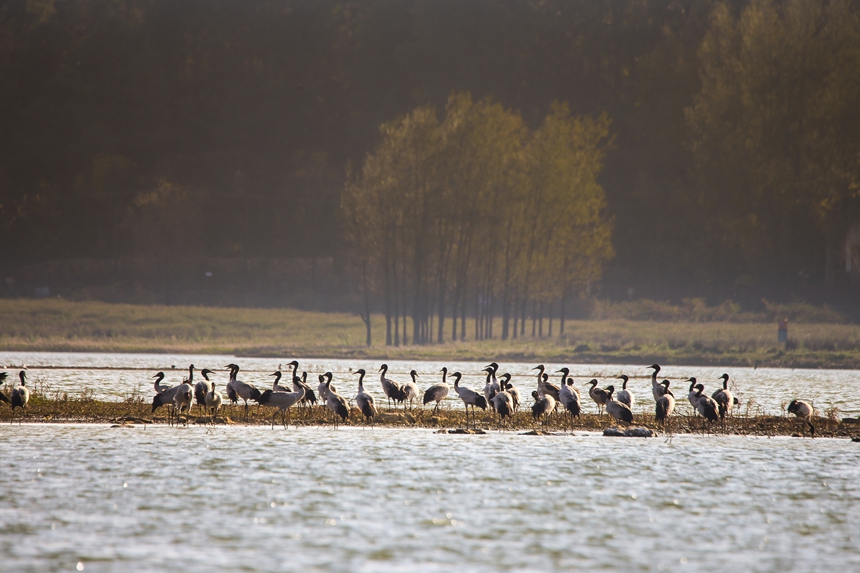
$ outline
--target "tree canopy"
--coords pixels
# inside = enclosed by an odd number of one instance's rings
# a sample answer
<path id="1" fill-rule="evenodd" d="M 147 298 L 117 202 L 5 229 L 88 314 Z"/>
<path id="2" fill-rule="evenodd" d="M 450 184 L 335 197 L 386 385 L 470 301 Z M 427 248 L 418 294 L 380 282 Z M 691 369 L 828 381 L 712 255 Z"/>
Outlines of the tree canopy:
<path id="1" fill-rule="evenodd" d="M 429 138 L 422 155 L 410 158 L 409 179 L 435 181 L 433 189 L 410 188 L 417 197 L 427 197 L 428 213 L 457 203 L 463 210 L 435 227 L 409 228 L 400 250 L 445 233 L 479 236 L 469 225 L 484 225 L 497 245 L 535 229 L 521 226 L 561 187 L 588 188 L 563 178 L 588 170 L 562 168 L 554 156 L 537 150 L 557 146 L 571 129 L 579 142 L 605 129 L 593 182 L 603 190 L 603 200 L 576 213 L 602 212 L 614 256 L 571 257 L 566 277 L 520 261 L 534 244 L 511 241 L 506 260 L 486 255 L 487 240 L 469 245 L 468 256 L 437 241 L 421 256 L 423 314 L 439 308 L 437 282 L 455 285 L 466 263 L 496 265 L 479 273 L 494 278 L 481 296 L 514 321 L 528 284 L 528 300 L 558 300 L 563 289 L 589 289 L 610 298 L 644 297 L 675 299 L 692 296 L 754 304 L 762 298 L 822 300 L 826 278 L 854 297 L 846 276 L 838 274 L 846 233 L 860 218 L 856 197 L 859 131 L 858 4 L 847 0 L 525 0 L 304 1 L 300 0 L 10 0 L 0 4 L 0 219 L 0 268 L 10 276 L 18 265 L 54 259 L 132 256 L 331 257 L 342 261 L 349 248 L 341 194 L 366 173 L 368 152 L 382 162 L 389 129 L 404 129 L 398 116 L 425 126 L 408 137 Z M 460 223 L 479 208 L 464 190 L 478 187 L 481 206 L 530 189 L 537 195 L 523 206 L 522 221 L 503 209 L 475 222 Z M 574 218 L 567 232 L 578 251 L 601 232 Z M 482 109 L 496 119 L 470 128 L 454 126 L 458 112 L 466 125 L 476 122 L 471 109 Z M 452 289 L 443 305 L 458 313 L 468 293 Z M 553 229 L 542 248 L 567 252 L 560 231 Z M 451 138 L 485 138 L 487 143 L 452 151 Z M 594 158 L 582 147 L 563 160 L 583 166 Z M 447 256 L 442 278 L 423 273 Z M 413 312 L 413 292 L 391 313 Z M 448 102 L 451 94 L 473 94 L 470 105 Z M 438 165 L 444 165 L 454 179 L 439 185 Z M 488 183 L 513 172 L 504 188 Z M 540 229 L 557 226 L 554 209 Z M 520 135 L 496 139 L 496 130 L 512 130 Z M 485 174 L 456 166 L 484 165 Z"/>
<path id="2" fill-rule="evenodd" d="M 412 316 L 412 342 L 446 341 L 445 315 L 452 316 L 450 340 L 465 339 L 467 305 L 474 300 L 476 338 L 492 337 L 492 316 L 503 315 L 502 338 L 514 337 L 525 328 L 525 306 L 530 300 L 551 301 L 578 294 L 590 281 L 598 280 L 612 253 L 604 192 L 597 180 L 608 148 L 609 120 L 572 117 L 567 106 L 555 103 L 539 128 L 531 132 L 518 114 L 490 100 L 473 101 L 467 93 L 451 95 L 441 121 L 432 106 L 423 106 L 381 127 L 382 139 L 347 185 L 342 198 L 355 266 L 360 270 L 362 287 L 383 299 L 387 323 L 386 343 L 400 344 L 402 316 L 404 343 L 407 339 L 405 316 Z"/>

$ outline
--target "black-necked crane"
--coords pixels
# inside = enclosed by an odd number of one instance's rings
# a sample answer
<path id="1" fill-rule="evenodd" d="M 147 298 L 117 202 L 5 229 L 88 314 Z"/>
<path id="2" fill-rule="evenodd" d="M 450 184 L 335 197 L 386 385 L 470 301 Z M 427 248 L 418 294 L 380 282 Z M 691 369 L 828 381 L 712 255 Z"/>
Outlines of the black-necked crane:
<path id="1" fill-rule="evenodd" d="M 493 400 L 495 396 L 501 389 L 495 381 L 492 368 L 489 365 L 482 370 L 487 373 L 485 386 L 483 391 L 484 397 L 486 401 L 495 412 L 495 403 Z"/>
<path id="2" fill-rule="evenodd" d="M 724 419 L 727 413 L 731 412 L 734 405 L 734 397 L 732 393 L 728 388 L 729 375 L 725 372 L 720 378 L 723 382 L 723 387 L 712 394 L 712 397 L 716 402 L 718 406 L 718 412 L 721 419 Z"/>
<path id="3" fill-rule="evenodd" d="M 572 381 L 568 380 L 569 369 L 565 367 L 558 371 L 562 376 L 559 392 L 559 401 L 571 418 L 571 425 L 573 417 L 579 417 L 581 414 L 581 406 L 580 402 L 581 398 L 577 389 L 572 385 Z"/>
<path id="4" fill-rule="evenodd" d="M 402 394 L 399 384 L 390 379 L 386 375 L 389 367 L 384 362 L 379 369 L 380 375 L 380 380 L 383 392 L 388 400 L 389 409 L 391 409 L 391 401 L 395 400 L 395 409 L 397 400 Z"/>
<path id="5" fill-rule="evenodd" d="M 499 384 L 501 389 L 505 389 L 511 396 L 513 404 L 513 408 L 515 412 L 518 411 L 518 408 L 521 402 L 521 393 L 518 387 L 514 386 L 511 382 L 512 377 L 510 373 L 505 373 L 501 375 Z"/>
<path id="6" fill-rule="evenodd" d="M 449 387 L 447 383 L 447 367 L 443 367 L 441 370 L 442 374 L 442 382 L 439 384 L 433 385 L 426 390 L 423 397 L 423 404 L 426 405 L 433 401 L 437 402 L 432 413 L 437 413 L 441 401 L 445 399 L 449 392 Z"/>
<path id="7" fill-rule="evenodd" d="M 200 373 L 205 379 L 197 382 L 194 386 L 194 393 L 197 405 L 201 408 L 205 408 L 205 399 L 207 394 L 211 391 L 212 383 L 209 379 L 208 375 L 213 372 L 205 368 L 200 371 Z"/>
<path id="8" fill-rule="evenodd" d="M 373 396 L 366 392 L 363 386 L 363 379 L 366 373 L 364 369 L 360 369 L 355 372 L 359 375 L 358 388 L 358 392 L 356 396 L 356 403 L 366 420 L 370 421 L 371 425 L 373 424 L 373 419 L 377 412 L 374 402 Z"/>
<path id="9" fill-rule="evenodd" d="M 413 368 L 410 372 L 411 381 L 403 384 L 401 388 L 403 396 L 403 401 L 409 401 L 410 405 L 410 411 L 412 408 L 414 403 L 414 399 L 418 398 L 419 394 L 419 388 L 417 383 L 417 379 L 419 376 Z"/>
<path id="10" fill-rule="evenodd" d="M 213 381 L 209 392 L 204 396 L 204 401 L 207 412 L 210 414 L 212 423 L 214 424 L 216 415 L 222 404 L 222 395 L 215 389 L 216 383 Z"/>
<path id="11" fill-rule="evenodd" d="M 492 398 L 500 391 L 504 390 L 499 383 L 496 376 L 499 366 L 496 362 L 491 363 L 483 369 L 488 373 L 487 380 L 484 391 L 485 399 L 492 404 Z"/>
<path id="12" fill-rule="evenodd" d="M 455 372 L 451 374 L 455 379 L 454 384 L 454 388 L 457 393 L 464 404 L 468 421 L 469 406 L 472 406 L 472 412 L 473 424 L 475 423 L 474 418 L 474 409 L 476 406 L 486 411 L 487 406 L 487 402 L 485 397 L 471 389 L 460 385 L 461 373 Z"/>
<path id="13" fill-rule="evenodd" d="M 156 376 L 156 389 L 161 386 L 162 390 L 154 395 L 152 403 L 151 413 L 153 413 L 159 408 L 166 405 L 168 408 L 168 423 L 172 425 L 175 412 L 175 399 L 176 395 L 185 384 L 184 382 L 179 385 L 165 388 L 160 384 L 160 380 L 164 377 L 161 371 Z"/>
<path id="14" fill-rule="evenodd" d="M 327 400 L 326 383 L 326 378 L 324 374 L 320 374 L 318 377 L 319 384 L 318 385 L 318 392 L 319 398 L 322 402 L 322 404 L 324 407 Z"/>
<path id="15" fill-rule="evenodd" d="M 493 396 L 492 401 L 494 409 L 499 416 L 499 424 L 501 425 L 502 421 L 507 417 L 511 417 L 513 412 L 513 403 L 510 394 L 506 391 L 500 391 Z"/>
<path id="16" fill-rule="evenodd" d="M 316 395 L 307 382 L 308 373 L 305 370 L 299 380 L 298 385 L 302 387 L 304 391 L 304 396 L 301 400 L 301 404 L 312 408 L 316 404 L 317 400 Z M 296 381 L 294 379 L 294 386 L 296 385 Z"/>
<path id="17" fill-rule="evenodd" d="M 186 416 L 184 420 L 184 425 L 187 425 L 188 417 L 191 409 L 193 398 L 193 387 L 185 381 L 184 383 L 179 386 L 177 391 L 174 396 L 174 411 L 176 412 L 177 420 L 181 419 L 182 412 L 186 411 Z"/>
<path id="18" fill-rule="evenodd" d="M 635 398 L 630 391 L 627 390 L 627 386 L 629 378 L 627 375 L 620 375 L 618 379 L 622 380 L 622 389 L 617 392 L 615 400 L 624 404 L 632 411 L 633 406 L 635 401 Z"/>
<path id="19" fill-rule="evenodd" d="M 602 415 L 602 411 L 606 404 L 609 396 L 607 389 L 597 388 L 598 383 L 597 379 L 593 379 L 587 384 L 591 384 L 591 387 L 588 391 L 589 395 L 596 404 L 598 408 L 599 415 Z"/>
<path id="20" fill-rule="evenodd" d="M 665 389 L 665 393 L 656 400 L 655 407 L 655 418 L 658 423 L 665 424 L 668 420 L 669 416 L 673 413 L 675 405 L 675 400 L 674 395 L 669 388 L 670 383 L 669 380 L 664 380 L 662 384 Z"/>
<path id="21" fill-rule="evenodd" d="M 613 399 L 614 386 L 610 385 L 604 390 L 607 392 L 607 396 L 605 406 L 607 413 L 616 420 L 628 424 L 632 423 L 633 419 L 633 413 L 627 405 Z"/>
<path id="22" fill-rule="evenodd" d="M 546 370 L 545 366 L 543 364 L 539 364 L 539 365 L 531 369 L 534 370 L 538 370 L 537 379 L 537 384 L 539 388 L 540 386 L 542 381 L 542 377 Z"/>
<path id="23" fill-rule="evenodd" d="M 326 405 L 335 415 L 335 428 L 338 424 L 338 415 L 341 419 L 341 421 L 345 421 L 349 415 L 349 409 L 347 400 L 339 394 L 331 390 L 331 381 L 327 380 L 327 385 L 328 397 Z"/>
<path id="24" fill-rule="evenodd" d="M 231 387 L 235 393 L 236 397 L 244 401 L 244 408 L 245 418 L 247 421 L 248 415 L 248 400 L 252 400 L 259 402 L 261 392 L 254 386 L 237 379 L 240 368 L 237 364 L 230 364 L 226 367 L 230 369 L 230 380 L 228 383 L 228 395 Z"/>
<path id="25" fill-rule="evenodd" d="M 547 394 L 553 397 L 556 402 L 560 402 L 560 388 L 554 384 L 549 382 L 549 374 L 544 371 L 539 378 L 538 385 L 538 389 L 541 394 Z"/>
<path id="26" fill-rule="evenodd" d="M 294 383 L 295 390 L 291 392 L 281 391 L 276 391 L 268 389 L 263 392 L 257 400 L 260 405 L 272 407 L 275 409 L 272 420 L 272 429 L 274 429 L 274 422 L 279 409 L 282 414 L 282 423 L 286 431 L 289 421 L 289 410 L 292 406 L 301 401 L 305 394 L 305 387 Z"/>
<path id="27" fill-rule="evenodd" d="M 9 403 L 10 401 L 10 397 L 6 396 L 1 390 L 0 392 L 0 402 L 5 402 Z M 0 372 L 0 384 L 6 383 L 5 382 L 8 376 L 8 372 Z"/>
<path id="28" fill-rule="evenodd" d="M 272 390 L 274 392 L 290 392 L 294 390 L 285 386 L 280 385 L 280 381 L 282 377 L 282 373 L 280 369 L 279 369 L 269 375 L 275 378 L 273 379 Z"/>
<path id="29" fill-rule="evenodd" d="M 183 380 L 183 382 L 177 389 L 173 397 L 174 409 L 177 413 L 177 420 L 182 414 L 183 410 L 187 410 L 189 414 L 191 409 L 194 389 L 193 386 L 193 375 L 195 367 L 192 363 L 189 368 L 189 377 Z M 188 414 L 186 414 L 185 425 L 187 425 L 187 418 Z"/>
<path id="30" fill-rule="evenodd" d="M 157 395 L 164 391 L 170 388 L 171 386 L 161 383 L 165 377 L 164 372 L 158 372 L 154 377 L 154 389 Z"/>
<path id="31" fill-rule="evenodd" d="M 333 378 L 332 372 L 328 371 L 325 373 L 318 376 L 319 383 L 318 388 L 318 392 L 324 407 L 330 392 L 338 393 L 336 387 L 333 383 L 329 385 L 329 383 Z"/>
<path id="32" fill-rule="evenodd" d="M 297 384 L 304 389 L 304 395 L 300 402 L 304 406 L 313 406 L 316 402 L 316 396 L 313 391 L 307 383 L 307 373 L 304 371 L 302 377 L 299 377 L 297 373 L 299 365 L 298 361 L 294 360 L 287 364 L 292 367 L 292 381 L 294 386 Z"/>
<path id="33" fill-rule="evenodd" d="M 811 437 L 814 438 L 815 429 L 811 421 L 814 411 L 813 406 L 807 402 L 802 400 L 797 400 L 795 399 L 790 402 L 787 408 L 788 412 L 796 415 L 796 417 L 805 421 L 809 428 L 811 433 Z"/>
<path id="34" fill-rule="evenodd" d="M 703 393 L 705 387 L 701 384 L 696 384 L 695 389 L 697 390 L 696 403 L 696 408 L 698 412 L 710 422 L 715 422 L 718 418 L 718 407 L 716 401 L 712 398 Z"/>
<path id="35" fill-rule="evenodd" d="M 657 364 L 652 364 L 649 368 L 654 370 L 651 375 L 652 388 L 652 392 L 655 402 L 665 393 L 665 389 L 657 380 L 657 374 L 661 371 L 661 367 Z"/>
<path id="36" fill-rule="evenodd" d="M 10 396 L 0 393 L 1 399 L 10 403 L 12 409 L 13 417 L 16 408 L 22 408 L 21 417 L 23 417 L 23 410 L 28 404 L 30 397 L 30 392 L 26 385 L 26 372 L 22 369 L 19 373 L 20 385 L 12 389 Z M 0 377 L 0 382 L 5 381 L 6 376 Z M 10 418 L 10 423 L 12 422 L 13 418 Z"/>
<path id="37" fill-rule="evenodd" d="M 543 418 L 542 422 L 545 422 L 545 417 L 549 415 L 555 408 L 556 401 L 550 394 L 542 394 L 536 390 L 532 392 L 532 396 L 535 400 L 535 402 L 532 406 L 532 412 L 533 420 L 537 421 Z"/>
<path id="38" fill-rule="evenodd" d="M 697 379 L 695 377 L 691 377 L 686 381 L 690 382 L 688 393 L 688 401 L 692 407 L 694 416 L 698 414 L 698 404 L 699 394 L 696 388 L 697 383 Z"/>

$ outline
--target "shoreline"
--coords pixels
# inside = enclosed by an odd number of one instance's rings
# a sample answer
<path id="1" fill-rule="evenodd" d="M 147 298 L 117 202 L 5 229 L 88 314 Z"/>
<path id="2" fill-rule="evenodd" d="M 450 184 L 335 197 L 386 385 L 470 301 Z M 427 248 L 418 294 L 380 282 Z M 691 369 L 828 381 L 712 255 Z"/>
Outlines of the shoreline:
<path id="1" fill-rule="evenodd" d="M 280 360 L 287 356 L 296 356 L 306 360 L 321 359 L 448 361 L 484 363 L 490 355 L 494 361 L 572 363 L 588 365 L 661 363 L 679 366 L 770 368 L 820 370 L 860 370 L 860 353 L 856 356 L 847 356 L 843 353 L 837 353 L 833 356 L 796 356 L 779 352 L 770 358 L 762 358 L 759 354 L 741 355 L 725 355 L 691 354 L 683 355 L 663 354 L 656 352 L 639 354 L 619 353 L 552 352 L 542 351 L 528 352 L 489 348 L 478 356 L 474 348 L 458 349 L 456 344 L 418 346 L 327 349 L 313 348 L 245 348 L 241 349 L 188 347 L 184 346 L 106 347 L 93 343 L 92 345 L 56 346 L 48 344 L 37 347 L 26 345 L 5 344 L 1 352 L 88 354 L 169 354 L 230 356 L 238 359 L 247 358 Z M 32 366 L 32 368 L 53 369 L 64 369 L 64 366 Z M 91 369 L 120 369 L 95 366 Z"/>
<path id="2" fill-rule="evenodd" d="M 286 356 L 311 356 L 321 358 L 388 360 L 486 361 L 567 362 L 586 364 L 630 363 L 660 363 L 688 366 L 762 367 L 847 370 L 860 368 L 860 324 L 797 322 L 790 325 L 787 342 L 778 342 L 776 324 L 763 322 L 634 320 L 630 318 L 567 319 L 563 335 L 556 330 L 554 336 L 529 335 L 522 327 L 518 338 L 453 341 L 422 345 L 384 346 L 385 316 L 372 314 L 373 346 L 365 346 L 365 327 L 358 315 L 342 312 L 306 311 L 286 308 L 270 309 L 173 306 L 69 301 L 61 299 L 0 299 L 0 320 L 9 327 L 0 332 L 0 348 L 8 352 L 213 354 L 252 358 L 278 358 Z M 495 319 L 493 331 L 502 332 L 502 319 Z"/>
<path id="3" fill-rule="evenodd" d="M 501 425 L 485 412 L 477 413 L 475 424 L 467 423 L 465 411 L 444 409 L 434 415 L 431 409 L 398 410 L 381 410 L 374 420 L 373 426 L 391 428 L 419 428 L 439 431 L 455 430 L 459 433 L 479 433 L 499 430 L 552 435 L 556 432 L 600 432 L 620 425 L 612 422 L 608 415 L 585 414 L 572 420 L 561 411 L 551 415 L 544 424 L 534 423 L 529 408 L 522 408 Z M 115 402 L 76 399 L 52 400 L 36 395 L 24 411 L 18 410 L 13 414 L 9 408 L 0 406 L 0 425 L 13 423 L 84 424 L 111 424 L 119 427 L 139 425 L 168 425 L 168 413 L 164 407 L 152 413 L 150 403 L 142 400 Z M 707 424 L 702 417 L 678 414 L 673 416 L 665 429 L 655 422 L 653 415 L 638 414 L 631 427 L 644 427 L 655 431 L 657 436 L 689 434 L 732 435 L 773 437 L 778 436 L 809 437 L 806 424 L 792 416 L 730 416 L 724 421 Z M 216 425 L 272 426 L 274 409 L 253 404 L 248 409 L 248 421 L 244 420 L 244 406 L 225 406 L 216 415 Z M 839 438 L 860 440 L 860 418 L 832 418 L 817 416 L 812 420 L 816 429 L 815 437 Z M 333 414 L 322 406 L 290 408 L 289 426 L 333 427 Z M 352 407 L 348 419 L 338 425 L 352 427 L 370 426 L 357 408 Z M 195 405 L 187 416 L 187 425 L 209 425 L 209 418 Z M 275 429 L 282 428 L 280 410 L 275 416 Z M 466 431 L 474 427 L 478 432 Z"/>

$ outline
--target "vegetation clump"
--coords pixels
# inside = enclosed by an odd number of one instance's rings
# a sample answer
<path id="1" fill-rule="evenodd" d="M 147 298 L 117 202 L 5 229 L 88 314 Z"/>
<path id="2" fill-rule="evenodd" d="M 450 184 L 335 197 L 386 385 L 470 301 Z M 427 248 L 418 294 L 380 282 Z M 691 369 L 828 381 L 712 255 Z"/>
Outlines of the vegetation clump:
<path id="1" fill-rule="evenodd" d="M 501 424 L 489 411 L 478 418 L 473 425 L 471 417 L 467 418 L 464 410 L 445 407 L 435 413 L 430 409 L 399 409 L 382 411 L 372 420 L 375 427 L 434 428 L 443 433 L 483 433 L 491 431 L 534 431 L 540 435 L 575 432 L 601 432 L 617 425 L 608 415 L 584 414 L 574 420 L 561 410 L 546 417 L 544 422 L 535 422 L 528 408 L 521 408 Z M 113 402 L 95 400 L 86 396 L 78 397 L 61 396 L 47 397 L 36 392 L 24 412 L 12 413 L 9 408 L 0 406 L 0 423 L 99 423 L 123 426 L 134 425 L 169 424 L 169 416 L 163 409 L 152 413 L 149 401 L 139 396 L 132 396 L 123 401 Z M 700 416 L 674 415 L 666 425 L 658 424 L 652 414 L 635 413 L 633 425 L 654 430 L 660 435 L 689 434 L 772 436 L 786 436 L 801 435 L 805 427 L 795 417 L 750 414 L 741 412 L 726 418 L 724 422 L 708 423 Z M 860 435 L 860 426 L 854 418 L 839 419 L 837 411 L 830 409 L 812 418 L 817 437 L 850 437 Z M 244 407 L 240 406 L 225 406 L 214 420 L 214 424 L 238 424 L 268 426 L 272 423 L 271 408 L 251 406 L 247 421 L 244 420 Z M 323 406 L 296 406 L 292 408 L 291 426 L 321 426 L 333 424 L 332 413 Z M 213 423 L 211 418 L 196 405 L 190 412 L 179 417 L 179 425 L 204 425 Z M 338 421 L 339 425 L 368 427 L 359 409 L 353 405 L 346 420 Z"/>

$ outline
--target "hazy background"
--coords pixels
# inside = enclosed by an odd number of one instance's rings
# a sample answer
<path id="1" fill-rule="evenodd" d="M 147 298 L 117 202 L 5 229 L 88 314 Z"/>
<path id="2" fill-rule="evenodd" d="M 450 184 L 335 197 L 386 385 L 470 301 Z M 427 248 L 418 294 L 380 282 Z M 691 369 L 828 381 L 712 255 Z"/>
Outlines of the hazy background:
<path id="1" fill-rule="evenodd" d="M 343 261 L 348 252 L 340 206 L 348 169 L 358 169 L 381 140 L 379 126 L 428 103 L 442 112 L 452 92 L 469 92 L 474 99 L 492 98 L 537 130 L 554 102 L 567 102 L 573 116 L 608 117 L 612 142 L 599 175 L 614 254 L 601 277 L 579 298 L 679 300 L 696 296 L 716 305 L 730 299 L 753 311 L 762 310 L 762 300 L 827 303 L 856 318 L 858 294 L 851 231 L 860 220 L 856 188 L 860 134 L 860 33 L 855 5 L 836 1 L 770 2 L 679 0 L 433 1 L 9 0 L 0 3 L 0 267 L 2 296 L 56 295 L 117 301 L 358 309 L 363 304 Z"/>

